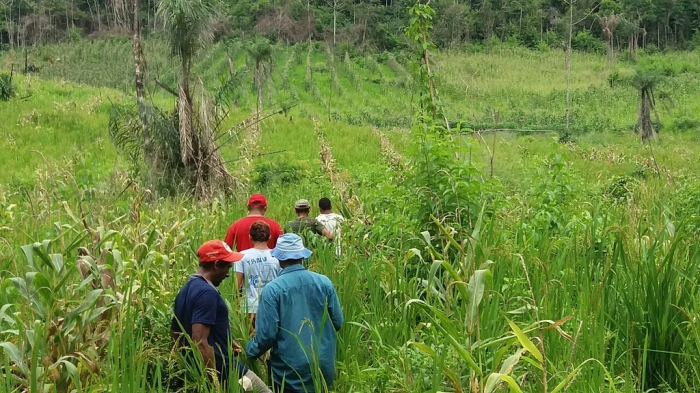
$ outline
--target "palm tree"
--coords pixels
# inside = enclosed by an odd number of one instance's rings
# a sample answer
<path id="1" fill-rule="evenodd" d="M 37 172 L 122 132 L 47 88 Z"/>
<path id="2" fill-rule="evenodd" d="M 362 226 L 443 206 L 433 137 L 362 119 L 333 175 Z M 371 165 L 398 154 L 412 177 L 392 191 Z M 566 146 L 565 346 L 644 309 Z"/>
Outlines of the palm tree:
<path id="1" fill-rule="evenodd" d="M 654 88 L 660 82 L 660 76 L 658 72 L 648 71 L 637 71 L 632 80 L 632 84 L 637 88 L 640 94 L 640 101 L 638 115 L 638 129 L 641 134 L 642 143 L 646 143 L 651 137 L 656 136 L 651 119 L 651 113 L 653 112 L 656 118 L 658 125 L 659 119 L 655 106 Z"/>
<path id="2" fill-rule="evenodd" d="M 247 56 L 248 67 L 254 69 L 254 79 L 257 92 L 257 126 L 259 130 L 260 117 L 263 109 L 263 86 L 271 75 L 272 67 L 273 63 L 272 59 L 274 50 L 272 46 L 268 40 L 263 38 L 254 41 L 247 49 L 248 58 Z"/>
<path id="3" fill-rule="evenodd" d="M 205 46 L 213 40 L 212 23 L 218 11 L 217 3 L 213 0 L 160 0 L 158 14 L 164 22 L 165 30 L 171 53 L 179 59 L 181 63 L 180 75 L 178 85 L 178 112 L 181 152 L 182 161 L 186 165 L 195 159 L 199 143 L 193 130 L 192 121 L 193 112 L 190 85 L 190 80 L 193 61 L 198 50 Z"/>

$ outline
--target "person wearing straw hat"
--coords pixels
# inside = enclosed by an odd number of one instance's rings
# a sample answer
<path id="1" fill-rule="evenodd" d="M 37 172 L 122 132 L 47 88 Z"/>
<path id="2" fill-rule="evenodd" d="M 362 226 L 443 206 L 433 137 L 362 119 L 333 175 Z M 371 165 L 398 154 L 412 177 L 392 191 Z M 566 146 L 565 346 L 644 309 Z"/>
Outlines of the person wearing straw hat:
<path id="1" fill-rule="evenodd" d="M 283 270 L 279 276 L 263 288 L 259 304 L 255 328 L 256 334 L 246 347 L 247 356 L 252 359 L 257 359 L 270 350 L 269 366 L 271 370 L 275 392 L 294 393 L 324 391 L 334 383 L 335 371 L 336 335 L 345 320 L 336 291 L 328 277 L 309 271 L 302 265 L 302 261 L 310 257 L 312 252 L 304 247 L 303 241 L 298 234 L 288 233 L 279 237 L 275 248 L 271 251 L 271 255 L 279 260 Z"/>
<path id="2" fill-rule="evenodd" d="M 229 310 L 224 300 L 217 289 L 223 280 L 229 277 L 231 266 L 243 258 L 243 254 L 235 252 L 222 240 L 211 240 L 202 244 L 198 249 L 199 267 L 197 273 L 193 274 L 179 292 L 174 301 L 174 316 L 171 322 L 171 337 L 174 341 L 175 346 L 180 348 L 188 360 L 193 361 L 190 348 L 195 348 L 200 353 L 206 368 L 215 372 L 220 386 L 227 386 L 230 372 L 234 372 L 246 392 L 271 392 L 261 379 L 241 363 L 231 358 L 243 350 L 231 338 L 229 322 Z"/>

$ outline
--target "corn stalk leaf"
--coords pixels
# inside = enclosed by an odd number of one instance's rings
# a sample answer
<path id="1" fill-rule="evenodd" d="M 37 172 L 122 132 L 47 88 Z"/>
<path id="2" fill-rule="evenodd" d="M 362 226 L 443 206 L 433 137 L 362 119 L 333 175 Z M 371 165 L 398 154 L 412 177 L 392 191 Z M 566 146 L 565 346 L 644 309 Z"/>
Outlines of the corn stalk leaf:
<path id="1" fill-rule="evenodd" d="M 511 321 L 512 320 L 507 319 L 508 323 L 518 339 L 518 340 L 522 346 L 536 358 L 539 363 L 543 363 L 543 356 L 532 341 L 526 336 L 518 326 Z"/>
<path id="2" fill-rule="evenodd" d="M 2 342 L 0 345 L 3 349 L 6 355 L 20 370 L 25 375 L 29 375 L 30 373 L 29 369 L 24 362 L 22 354 L 19 348 L 14 344 L 10 342 Z"/>
<path id="3" fill-rule="evenodd" d="M 438 329 L 441 330 L 447 340 L 452 346 L 458 354 L 466 363 L 471 369 L 480 375 L 482 374 L 480 367 L 476 364 L 471 355 L 460 341 L 455 337 L 463 337 L 454 330 L 455 323 L 449 320 L 445 314 L 430 305 L 419 299 L 411 299 L 406 304 L 405 309 L 408 309 L 412 305 L 418 306 L 426 311 L 426 315 L 432 319 Z"/>
<path id="4" fill-rule="evenodd" d="M 477 323 L 478 317 L 478 307 L 482 300 L 487 284 L 491 282 L 492 276 L 490 270 L 484 269 L 476 270 L 470 279 L 468 285 L 468 289 L 471 299 L 469 306 L 469 320 L 472 328 Z"/>
<path id="5" fill-rule="evenodd" d="M 83 303 L 79 305 L 76 309 L 70 312 L 66 318 L 66 322 L 71 320 L 85 311 L 93 307 L 99 298 L 104 289 L 96 289 L 89 292 L 86 298 Z"/>

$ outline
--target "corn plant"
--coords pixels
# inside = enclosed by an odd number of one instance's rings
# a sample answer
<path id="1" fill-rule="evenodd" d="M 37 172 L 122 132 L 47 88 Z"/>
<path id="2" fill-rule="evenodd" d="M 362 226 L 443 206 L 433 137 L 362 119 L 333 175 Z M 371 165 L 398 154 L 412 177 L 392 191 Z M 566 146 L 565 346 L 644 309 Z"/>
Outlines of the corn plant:
<path id="1" fill-rule="evenodd" d="M 5 365 L 3 372 L 13 386 L 28 388 L 34 391 L 40 386 L 48 385 L 60 392 L 69 392 L 71 386 L 78 389 L 87 384 L 96 376 L 110 338 L 110 310 L 120 302 L 115 293 L 108 268 L 103 268 L 101 283 L 97 283 L 95 276 L 88 273 L 90 267 L 97 267 L 84 259 L 71 261 L 66 259 L 86 237 L 87 233 L 83 231 L 72 238 L 63 253 L 54 253 L 55 241 L 50 240 L 22 246 L 27 269 L 26 275 L 9 278 L 17 298 L 23 301 L 4 308 L 5 315 L 4 322 L 10 324 L 0 336 L 2 348 L 11 362 L 9 368 Z M 110 232 L 95 245 L 99 247 L 115 233 Z M 87 273 L 81 279 L 81 268 Z"/>

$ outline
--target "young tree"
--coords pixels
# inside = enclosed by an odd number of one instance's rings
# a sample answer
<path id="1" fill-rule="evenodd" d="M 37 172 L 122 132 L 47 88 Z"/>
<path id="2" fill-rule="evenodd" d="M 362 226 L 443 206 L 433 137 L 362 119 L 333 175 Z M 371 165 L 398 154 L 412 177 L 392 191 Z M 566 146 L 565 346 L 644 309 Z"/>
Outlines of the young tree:
<path id="1" fill-rule="evenodd" d="M 632 80 L 633 85 L 638 89 L 640 99 L 638 113 L 638 124 L 637 128 L 640 133 L 642 142 L 645 143 L 651 138 L 656 136 L 651 118 L 652 111 L 653 112 L 659 124 L 659 119 L 655 107 L 654 89 L 660 80 L 659 74 L 652 71 L 642 71 L 638 70 Z"/>
<path id="2" fill-rule="evenodd" d="M 247 61 L 249 65 L 254 71 L 254 80 L 257 92 L 257 121 L 256 126 L 259 132 L 260 122 L 260 117 L 263 110 L 263 88 L 271 74 L 271 70 L 273 63 L 272 57 L 273 55 L 273 48 L 269 41 L 263 38 L 255 41 L 247 47 Z"/>
<path id="3" fill-rule="evenodd" d="M 344 6 L 344 0 L 325 0 L 326 4 L 332 9 L 333 17 L 333 45 L 335 48 L 336 42 L 337 19 L 338 10 Z"/>

